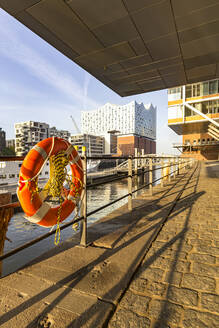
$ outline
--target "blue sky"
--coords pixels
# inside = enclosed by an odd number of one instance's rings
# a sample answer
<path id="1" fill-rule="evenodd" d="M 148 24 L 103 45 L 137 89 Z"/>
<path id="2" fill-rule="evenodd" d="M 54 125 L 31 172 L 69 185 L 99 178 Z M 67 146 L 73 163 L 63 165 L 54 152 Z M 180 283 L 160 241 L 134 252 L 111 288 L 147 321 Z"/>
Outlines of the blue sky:
<path id="1" fill-rule="evenodd" d="M 92 110 L 108 102 L 115 104 L 125 104 L 133 100 L 145 103 L 151 103 L 157 107 L 157 153 L 173 153 L 172 142 L 177 142 L 181 141 L 181 137 L 177 136 L 167 125 L 167 90 L 159 91 L 122 98 L 66 57 L 12 17 L 0 9 L 0 121 L 0 125 L 6 132 L 6 139 L 14 138 L 14 123 L 23 121 L 34 120 L 48 123 L 51 126 L 55 126 L 59 129 L 67 129 L 72 133 L 76 133 L 70 117 L 72 114 L 80 127 L 80 110 Z"/>

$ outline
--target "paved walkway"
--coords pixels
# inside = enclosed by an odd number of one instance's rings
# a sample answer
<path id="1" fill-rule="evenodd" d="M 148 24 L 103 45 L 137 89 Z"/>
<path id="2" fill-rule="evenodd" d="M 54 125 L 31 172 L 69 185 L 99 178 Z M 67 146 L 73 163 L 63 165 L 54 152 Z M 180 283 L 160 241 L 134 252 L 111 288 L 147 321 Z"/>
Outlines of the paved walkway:
<path id="1" fill-rule="evenodd" d="M 213 328 L 219 327 L 219 162 L 210 162 L 207 165 L 203 164 L 199 173 L 199 169 L 187 186 L 173 212 L 146 256 L 128 288 L 121 300 L 118 307 L 109 324 L 109 328 L 118 327 L 124 328 L 133 327 L 144 328 L 148 327 L 159 328 L 175 327 L 192 328 Z"/>
<path id="2" fill-rule="evenodd" d="M 128 212 L 126 205 L 115 211 L 89 228 L 89 237 L 92 245 L 85 249 L 77 246 L 78 241 L 77 237 L 46 253 L 21 270 L 0 280 L 0 326 L 5 328 L 18 327 L 34 328 L 38 327 L 71 328 L 87 327 L 132 328 L 167 328 L 194 328 L 213 328 L 219 326 L 219 215 L 219 162 L 201 165 L 201 170 L 197 169 L 192 177 L 188 179 L 193 170 L 183 173 L 170 183 L 166 183 L 165 188 L 156 187 L 153 196 L 149 196 L 148 192 L 135 199 L 132 213 Z M 173 209 L 173 202 L 187 181 L 186 188 Z"/>

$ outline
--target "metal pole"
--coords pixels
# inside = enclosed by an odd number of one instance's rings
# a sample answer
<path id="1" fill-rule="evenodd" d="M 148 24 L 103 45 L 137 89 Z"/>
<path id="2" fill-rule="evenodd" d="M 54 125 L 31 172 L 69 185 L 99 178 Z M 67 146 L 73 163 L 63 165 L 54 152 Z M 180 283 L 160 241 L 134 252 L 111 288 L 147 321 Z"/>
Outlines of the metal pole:
<path id="1" fill-rule="evenodd" d="M 131 211 L 132 211 L 132 158 L 130 155 L 130 158 L 128 160 L 128 194 L 129 192 L 128 201 L 128 210 Z"/>
<path id="2" fill-rule="evenodd" d="M 163 175 L 164 168 L 163 170 L 164 166 L 164 161 L 162 157 L 161 162 L 161 187 L 165 186 L 164 185 L 164 183 L 163 179 L 164 181 L 163 177 L 164 173 Z"/>
<path id="3" fill-rule="evenodd" d="M 142 176 L 142 182 L 141 180 L 142 184 L 144 184 L 144 169 L 145 171 L 144 167 L 145 163 L 144 162 L 144 149 L 142 149 L 142 155 L 141 162 Z"/>
<path id="4" fill-rule="evenodd" d="M 176 160 L 174 157 L 173 162 L 173 172 L 174 170 L 173 176 L 175 180 L 176 177 L 176 171 L 177 163 L 176 165 Z"/>
<path id="5" fill-rule="evenodd" d="M 170 183 L 171 179 L 171 159 L 168 160 L 169 172 L 168 180 Z"/>
<path id="6" fill-rule="evenodd" d="M 138 168 L 138 160 L 139 159 L 135 158 L 135 162 L 134 160 L 135 166 L 135 174 L 137 174 Z M 135 157 L 137 157 L 138 157 L 138 150 L 139 149 L 135 148 Z"/>
<path id="7" fill-rule="evenodd" d="M 84 146 L 82 146 L 82 154 L 84 157 L 83 161 L 84 177 L 83 195 L 82 202 L 82 214 L 83 218 L 82 222 L 80 226 L 81 231 L 80 229 L 81 236 L 80 245 L 86 247 L 87 245 L 87 164 L 86 151 L 86 147 Z"/>
<path id="8" fill-rule="evenodd" d="M 150 158 L 149 161 L 149 183 L 150 183 L 149 187 L 150 191 L 150 195 L 153 195 L 153 186 L 152 181 L 153 183 L 153 179 L 152 172 L 153 174 L 152 169 L 152 158 Z"/>
<path id="9" fill-rule="evenodd" d="M 181 164 L 181 158 L 178 158 L 178 174 L 180 174 Z"/>

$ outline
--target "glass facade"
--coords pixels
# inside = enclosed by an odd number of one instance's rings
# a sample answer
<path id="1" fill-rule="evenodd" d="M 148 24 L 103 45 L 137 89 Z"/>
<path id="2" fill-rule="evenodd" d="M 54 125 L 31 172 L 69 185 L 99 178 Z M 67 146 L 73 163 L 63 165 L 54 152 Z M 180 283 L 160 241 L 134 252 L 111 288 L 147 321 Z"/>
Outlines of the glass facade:
<path id="1" fill-rule="evenodd" d="M 194 97 L 205 96 L 219 93 L 219 80 L 217 79 L 215 80 L 214 80 L 203 82 L 187 85 L 186 86 L 186 98 L 190 98 Z M 182 99 L 182 88 L 180 87 L 176 87 L 178 88 L 174 88 L 168 89 L 168 100 L 170 101 L 180 99 Z"/>
<path id="2" fill-rule="evenodd" d="M 193 103 L 192 106 L 193 106 L 197 109 L 204 114 L 212 114 L 219 113 L 219 98 L 218 100 L 204 101 L 196 103 Z M 186 117 L 191 116 L 197 115 L 198 114 L 194 112 L 189 109 L 190 108 L 185 107 L 185 115 Z"/>

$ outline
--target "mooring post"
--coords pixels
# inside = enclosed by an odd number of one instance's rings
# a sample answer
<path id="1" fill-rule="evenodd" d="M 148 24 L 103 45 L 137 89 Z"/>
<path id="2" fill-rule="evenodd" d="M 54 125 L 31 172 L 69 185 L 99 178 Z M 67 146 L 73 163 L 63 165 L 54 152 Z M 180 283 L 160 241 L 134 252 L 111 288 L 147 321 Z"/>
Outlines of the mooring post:
<path id="1" fill-rule="evenodd" d="M 128 201 L 128 210 L 131 211 L 132 211 L 132 156 L 130 156 L 128 160 L 128 194 L 129 192 Z"/>
<path id="2" fill-rule="evenodd" d="M 163 178 L 164 174 L 164 161 L 162 157 L 161 160 L 161 187 L 165 186 L 164 185 L 164 176 Z"/>
<path id="3" fill-rule="evenodd" d="M 149 161 L 149 185 L 150 195 L 153 195 L 153 186 L 152 181 L 153 183 L 153 177 L 152 172 L 153 174 L 152 169 L 152 158 L 150 158 Z"/>
<path id="4" fill-rule="evenodd" d="M 83 218 L 82 222 L 80 226 L 80 230 L 81 236 L 80 245 L 86 247 L 87 245 L 87 162 L 86 151 L 86 147 L 84 146 L 82 146 L 82 154 L 84 158 L 83 161 L 84 179 L 83 189 L 82 198 L 82 213 Z"/>

